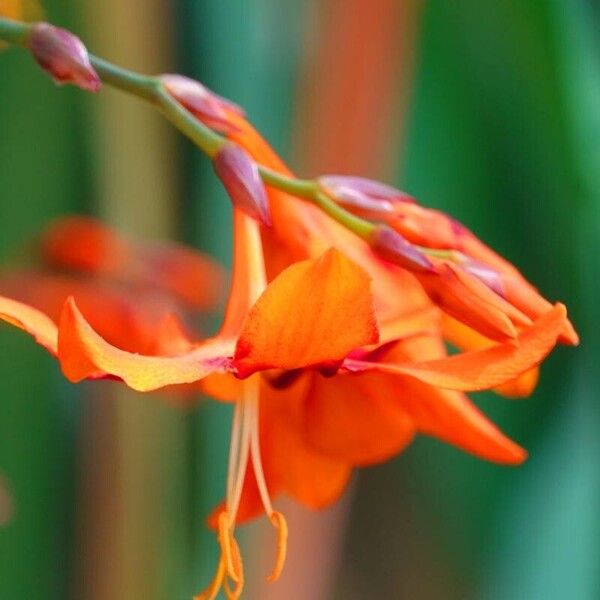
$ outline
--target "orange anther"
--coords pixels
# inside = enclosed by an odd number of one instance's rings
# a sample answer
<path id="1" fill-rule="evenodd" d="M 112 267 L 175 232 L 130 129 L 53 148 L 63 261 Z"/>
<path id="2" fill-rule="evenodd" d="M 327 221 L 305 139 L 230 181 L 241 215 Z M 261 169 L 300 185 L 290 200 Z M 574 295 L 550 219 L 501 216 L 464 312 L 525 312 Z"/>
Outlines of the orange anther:
<path id="1" fill-rule="evenodd" d="M 278 536 L 276 552 L 276 558 L 275 565 L 271 574 L 267 577 L 267 581 L 272 582 L 276 581 L 280 576 L 284 566 L 286 558 L 287 548 L 288 528 L 286 520 L 282 513 L 278 511 L 273 511 L 269 518 L 274 527 L 277 529 Z"/>
<path id="2" fill-rule="evenodd" d="M 221 549 L 223 559 L 225 563 L 227 575 L 235 582 L 239 582 L 239 576 L 236 571 L 233 559 L 231 542 L 233 538 L 230 529 L 229 518 L 227 512 L 223 510 L 218 517 L 218 538 Z"/>

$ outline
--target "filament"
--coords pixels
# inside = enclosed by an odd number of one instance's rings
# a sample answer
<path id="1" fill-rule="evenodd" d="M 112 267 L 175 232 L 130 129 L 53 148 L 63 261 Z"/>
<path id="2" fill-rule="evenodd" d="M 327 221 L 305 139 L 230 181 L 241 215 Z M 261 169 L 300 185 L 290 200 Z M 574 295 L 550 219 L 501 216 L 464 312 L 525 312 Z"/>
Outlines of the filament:
<path id="1" fill-rule="evenodd" d="M 239 403 L 242 405 L 240 410 L 241 414 L 241 433 L 239 445 L 239 454 L 236 467 L 234 471 L 231 495 L 227 499 L 227 507 L 231 524 L 235 524 L 241 498 L 246 472 L 250 447 L 251 429 L 252 421 L 248 414 L 248 406 L 243 398 Z"/>
<path id="2" fill-rule="evenodd" d="M 236 402 L 234 411 L 231 434 L 229 453 L 227 477 L 227 491 L 226 496 L 228 505 L 227 507 L 229 512 L 231 508 L 229 505 L 233 492 L 234 484 L 234 474 L 237 470 L 237 463 L 239 458 L 239 454 L 241 430 L 241 422 L 243 417 L 244 405 L 242 402 Z"/>
<path id="3" fill-rule="evenodd" d="M 236 404 L 233 417 L 228 465 L 226 502 L 225 509 L 218 516 L 218 530 L 217 537 L 221 552 L 219 563 L 214 577 L 211 583 L 195 600 L 215 600 L 221 589 L 228 600 L 239 600 L 244 584 L 243 564 L 239 547 L 234 536 L 235 524 L 240 505 L 248 464 L 250 459 L 260 498 L 269 521 L 277 531 L 277 547 L 275 565 L 267 580 L 271 582 L 278 579 L 285 563 L 288 532 L 286 520 L 280 512 L 274 511 L 271 500 L 263 467 L 260 446 L 260 425 L 259 402 L 261 375 L 254 375 L 243 383 L 241 396 Z"/>
<path id="4" fill-rule="evenodd" d="M 250 438 L 251 449 L 250 453 L 256 481 L 259 493 L 266 513 L 270 520 L 273 513 L 273 509 L 266 482 L 263 469 L 260 450 L 259 429 L 259 388 L 260 382 L 257 378 L 256 382 L 252 382 L 252 388 L 248 398 L 250 417 L 252 421 L 251 430 L 251 440 Z M 247 385 L 251 384 L 249 381 Z"/>

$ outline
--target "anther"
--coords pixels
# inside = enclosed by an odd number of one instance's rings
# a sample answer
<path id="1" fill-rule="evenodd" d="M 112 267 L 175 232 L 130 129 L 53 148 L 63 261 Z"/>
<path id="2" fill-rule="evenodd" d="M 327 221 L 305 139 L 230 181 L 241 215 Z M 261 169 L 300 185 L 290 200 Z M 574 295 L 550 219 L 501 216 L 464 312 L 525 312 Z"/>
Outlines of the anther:
<path id="1" fill-rule="evenodd" d="M 224 561 L 226 566 L 227 575 L 235 582 L 239 582 L 240 578 L 238 573 L 235 568 L 232 552 L 232 540 L 233 538 L 230 527 L 229 518 L 227 512 L 223 511 L 219 516 L 218 521 L 218 535 L 219 543 Z"/>
<path id="2" fill-rule="evenodd" d="M 272 582 L 276 581 L 280 576 L 286 560 L 288 531 L 287 521 L 281 512 L 277 511 L 273 511 L 269 518 L 272 524 L 276 528 L 278 537 L 277 541 L 275 565 L 271 574 L 267 577 L 267 581 Z"/>

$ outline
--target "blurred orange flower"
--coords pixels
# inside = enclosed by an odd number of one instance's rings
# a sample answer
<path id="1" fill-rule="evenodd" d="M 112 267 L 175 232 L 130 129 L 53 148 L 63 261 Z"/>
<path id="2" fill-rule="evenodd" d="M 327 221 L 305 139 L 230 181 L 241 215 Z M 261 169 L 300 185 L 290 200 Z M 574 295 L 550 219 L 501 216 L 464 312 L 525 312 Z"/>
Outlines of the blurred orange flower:
<path id="1" fill-rule="evenodd" d="M 39 310 L 57 325 L 65 302 L 72 295 L 80 309 L 97 332 L 110 343 L 124 350 L 148 355 L 177 352 L 179 348 L 172 335 L 174 329 L 187 329 L 190 318 L 196 311 L 204 312 L 216 308 L 221 299 L 225 280 L 224 270 L 211 259 L 196 251 L 174 243 L 135 242 L 90 217 L 70 216 L 51 222 L 36 242 L 36 267 L 0 270 L 0 293 Z"/>

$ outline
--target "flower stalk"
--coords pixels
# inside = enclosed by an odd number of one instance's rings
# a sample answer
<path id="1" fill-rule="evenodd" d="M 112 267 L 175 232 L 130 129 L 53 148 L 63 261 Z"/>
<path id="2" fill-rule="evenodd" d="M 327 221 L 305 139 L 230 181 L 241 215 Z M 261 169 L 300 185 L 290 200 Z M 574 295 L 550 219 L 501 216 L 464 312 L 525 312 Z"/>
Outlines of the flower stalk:
<path id="1" fill-rule="evenodd" d="M 147 101 L 154 105 L 177 129 L 187 137 L 211 159 L 228 140 L 206 126 L 169 94 L 159 76 L 148 76 L 115 65 L 90 53 L 90 62 L 103 82 L 126 93 Z M 318 207 L 333 219 L 364 240 L 368 242 L 374 228 L 372 223 L 354 215 L 340 206 L 323 192 L 320 185 L 315 181 L 284 176 L 259 165 L 259 173 L 265 184 L 306 200 Z M 25 46 L 33 25 L 0 17 L 0 40 L 19 46 Z"/>

